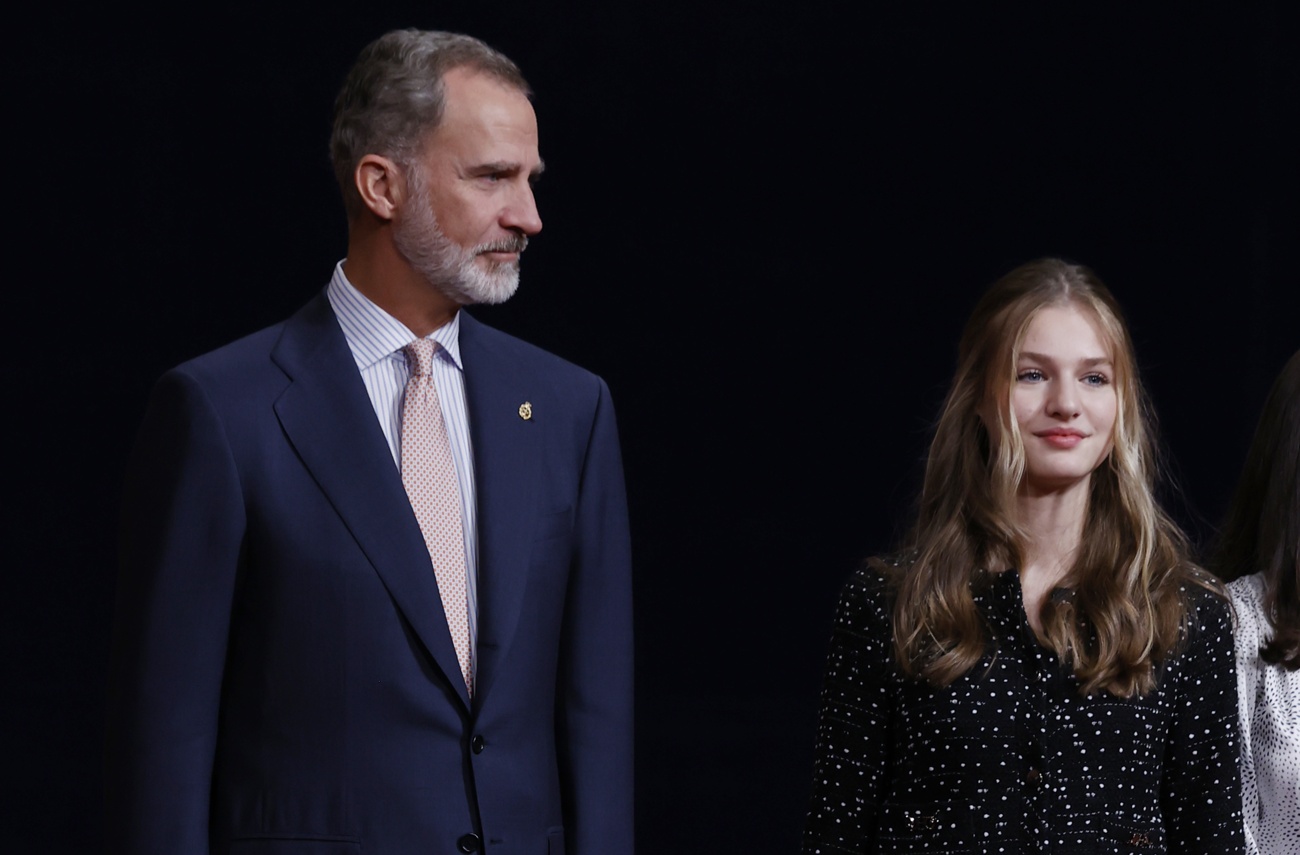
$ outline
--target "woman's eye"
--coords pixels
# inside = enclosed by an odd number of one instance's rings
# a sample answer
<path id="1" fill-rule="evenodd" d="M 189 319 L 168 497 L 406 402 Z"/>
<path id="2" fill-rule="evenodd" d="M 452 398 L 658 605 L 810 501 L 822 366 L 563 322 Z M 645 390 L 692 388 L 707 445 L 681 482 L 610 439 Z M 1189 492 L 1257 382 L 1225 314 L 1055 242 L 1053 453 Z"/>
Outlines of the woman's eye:
<path id="1" fill-rule="evenodd" d="M 1103 386 L 1108 384 L 1109 380 L 1104 374 L 1096 373 L 1092 373 L 1087 375 L 1083 378 L 1084 382 L 1090 385 L 1097 386 Z"/>
<path id="2" fill-rule="evenodd" d="M 1043 379 L 1044 375 L 1042 371 L 1038 369 L 1028 369 L 1022 371 L 1017 374 L 1017 380 L 1021 381 L 1036 382 Z"/>

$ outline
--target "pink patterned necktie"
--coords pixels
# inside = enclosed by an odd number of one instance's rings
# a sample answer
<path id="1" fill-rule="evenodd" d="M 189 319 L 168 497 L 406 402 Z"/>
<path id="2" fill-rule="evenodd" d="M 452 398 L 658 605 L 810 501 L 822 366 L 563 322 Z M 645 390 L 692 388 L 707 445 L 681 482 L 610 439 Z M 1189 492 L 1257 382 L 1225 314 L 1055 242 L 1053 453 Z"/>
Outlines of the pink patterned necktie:
<path id="1" fill-rule="evenodd" d="M 436 344 L 428 339 L 417 339 L 404 348 L 410 370 L 403 403 L 401 437 L 401 476 L 430 556 L 460 667 L 469 693 L 473 695 L 473 685 L 466 585 L 467 579 L 459 489 L 447 431 L 435 385 L 430 372 Z"/>

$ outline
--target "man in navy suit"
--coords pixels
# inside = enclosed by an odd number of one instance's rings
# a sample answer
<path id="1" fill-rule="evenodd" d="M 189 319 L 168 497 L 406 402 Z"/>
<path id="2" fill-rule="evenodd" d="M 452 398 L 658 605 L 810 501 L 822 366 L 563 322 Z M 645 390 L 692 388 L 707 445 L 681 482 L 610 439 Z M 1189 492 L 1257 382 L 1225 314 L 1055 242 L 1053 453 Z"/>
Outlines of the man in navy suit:
<path id="1" fill-rule="evenodd" d="M 325 290 L 289 320 L 181 365 L 158 382 L 133 455 L 125 498 L 107 759 L 109 849 L 117 853 L 369 854 L 618 855 L 632 852 L 632 661 L 630 557 L 620 455 L 608 389 L 598 377 L 472 319 L 462 305 L 505 300 L 517 286 L 519 255 L 541 226 L 530 183 L 542 169 L 528 87 L 509 59 L 465 35 L 407 30 L 389 33 L 364 49 L 338 97 L 331 147 L 349 216 L 348 253 Z M 407 344 L 432 341 L 432 369 L 460 511 L 428 523 L 415 510 L 424 501 L 405 487 L 403 392 L 416 369 Z M 463 547 L 464 571 L 452 574 L 464 595 L 444 596 L 431 538 Z"/>

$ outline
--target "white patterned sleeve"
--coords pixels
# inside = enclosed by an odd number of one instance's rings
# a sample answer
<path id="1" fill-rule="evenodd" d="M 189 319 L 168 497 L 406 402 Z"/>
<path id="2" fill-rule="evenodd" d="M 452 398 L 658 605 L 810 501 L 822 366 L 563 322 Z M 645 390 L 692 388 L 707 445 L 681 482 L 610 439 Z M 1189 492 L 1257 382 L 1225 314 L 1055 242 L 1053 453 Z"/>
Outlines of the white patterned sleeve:
<path id="1" fill-rule="evenodd" d="M 1260 667 L 1259 652 L 1261 641 L 1259 615 L 1249 577 L 1244 577 L 1229 585 L 1234 621 L 1234 641 L 1238 699 L 1240 746 L 1239 766 L 1242 782 L 1242 807 L 1248 853 L 1259 853 L 1259 820 L 1260 806 L 1258 785 L 1254 767 L 1252 729 L 1259 686 Z"/>

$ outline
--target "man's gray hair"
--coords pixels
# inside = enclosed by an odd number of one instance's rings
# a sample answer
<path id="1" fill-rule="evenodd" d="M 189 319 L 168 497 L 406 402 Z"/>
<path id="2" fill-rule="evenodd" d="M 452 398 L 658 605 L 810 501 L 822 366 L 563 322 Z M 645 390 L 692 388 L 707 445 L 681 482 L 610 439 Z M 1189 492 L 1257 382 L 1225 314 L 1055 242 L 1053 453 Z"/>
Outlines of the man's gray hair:
<path id="1" fill-rule="evenodd" d="M 509 58 L 474 37 L 449 32 L 407 29 L 388 32 L 365 47 L 348 74 L 336 100 L 330 146 L 331 159 L 350 218 L 358 212 L 361 204 L 353 176 L 357 164 L 366 153 L 390 157 L 404 169 L 410 168 L 428 135 L 437 127 L 443 115 L 445 99 L 442 77 L 452 69 L 466 67 L 490 76 L 528 96 L 532 94 L 518 67 Z"/>

